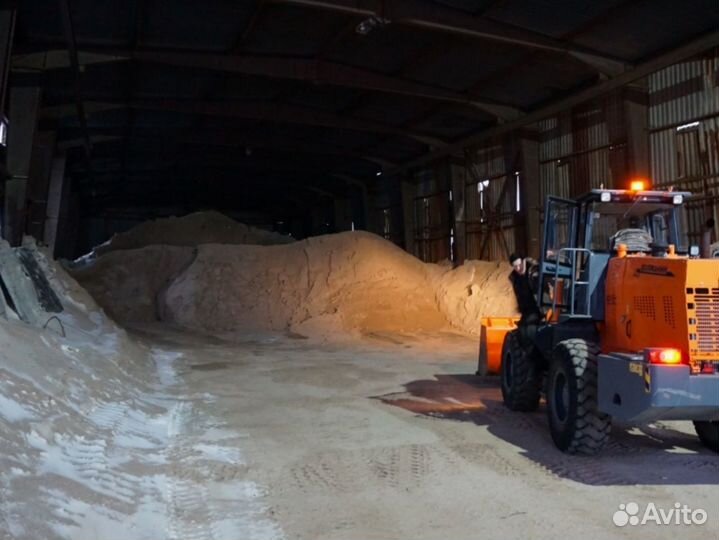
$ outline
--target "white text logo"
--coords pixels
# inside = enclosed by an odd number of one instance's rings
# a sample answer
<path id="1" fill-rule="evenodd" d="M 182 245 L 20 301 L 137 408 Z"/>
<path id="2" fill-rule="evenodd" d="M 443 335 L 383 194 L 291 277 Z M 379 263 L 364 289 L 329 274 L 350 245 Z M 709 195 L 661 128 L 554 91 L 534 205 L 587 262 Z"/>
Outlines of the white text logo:
<path id="1" fill-rule="evenodd" d="M 619 505 L 619 509 L 614 514 L 612 519 L 615 525 L 619 527 L 623 527 L 627 525 L 635 526 L 650 523 L 658 525 L 703 525 L 708 520 L 708 515 L 706 511 L 702 509 L 692 509 L 686 505 L 676 502 L 671 508 L 667 509 L 658 507 L 653 503 L 649 503 L 642 513 L 638 504 L 634 502 L 628 503 Z"/>

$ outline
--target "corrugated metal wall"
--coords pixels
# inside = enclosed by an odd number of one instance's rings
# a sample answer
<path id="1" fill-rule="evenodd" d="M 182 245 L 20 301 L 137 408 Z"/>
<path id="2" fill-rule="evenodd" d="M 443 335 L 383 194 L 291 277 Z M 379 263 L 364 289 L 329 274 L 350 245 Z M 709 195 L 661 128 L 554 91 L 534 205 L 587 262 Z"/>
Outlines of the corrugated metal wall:
<path id="1" fill-rule="evenodd" d="M 370 193 L 371 206 L 368 217 L 369 222 L 368 226 L 369 230 L 404 248 L 404 229 L 400 185 L 396 178 L 379 177 Z"/>
<path id="2" fill-rule="evenodd" d="M 379 208 L 375 209 L 373 218 L 375 222 L 371 230 L 375 231 L 386 239 L 400 246 L 404 245 L 402 208 L 400 203 L 389 207 Z"/>
<path id="3" fill-rule="evenodd" d="M 503 147 L 499 145 L 492 145 L 467 155 L 466 166 L 465 216 L 466 222 L 466 259 L 505 260 L 510 253 L 516 251 L 516 238 L 515 219 L 517 192 L 515 171 L 507 171 Z"/>
<path id="4" fill-rule="evenodd" d="M 719 223 L 719 48 L 699 58 L 664 69 L 650 76 L 636 88 L 626 88 L 538 123 L 540 192 L 542 199 L 549 195 L 573 197 L 597 187 L 624 187 L 630 173 L 646 173 L 646 140 L 641 135 L 647 121 L 651 176 L 653 184 L 661 187 L 670 186 L 691 191 L 697 196 L 688 206 L 688 221 L 691 243 L 698 243 L 707 219 L 712 217 Z M 526 247 L 514 245 L 518 237 L 516 211 L 517 192 L 515 171 L 507 171 L 505 150 L 501 141 L 494 141 L 481 148 L 465 151 L 465 189 L 466 259 L 504 259 L 507 252 Z M 434 261 L 449 257 L 452 221 L 448 194 L 449 184 L 438 176 L 436 168 L 417 175 L 418 189 L 415 204 L 417 255 L 424 260 Z M 647 96 L 642 87 L 648 90 L 647 115 L 642 117 Z M 629 120 L 633 121 L 630 141 Z"/>
<path id="5" fill-rule="evenodd" d="M 698 197 L 688 205 L 688 221 L 691 243 L 698 244 L 706 222 L 710 217 L 719 222 L 719 49 L 715 49 L 694 60 L 675 65 L 655 73 L 648 77 L 650 103 L 649 110 L 650 144 L 652 177 L 656 186 L 671 186 L 693 192 Z"/>
<path id="6" fill-rule="evenodd" d="M 415 179 L 417 186 L 417 195 L 414 201 L 414 219 L 415 227 L 414 231 L 415 255 L 425 262 L 437 262 L 451 259 L 451 219 L 448 176 L 447 172 L 443 167 L 416 172 Z"/>
<path id="7" fill-rule="evenodd" d="M 610 163 L 617 158 L 617 153 L 621 153 L 625 144 L 623 137 L 617 137 L 615 141 L 610 140 L 610 133 L 607 122 L 608 109 L 618 105 L 612 100 L 606 100 L 579 107 L 566 114 L 543 120 L 538 125 L 540 140 L 540 190 L 542 199 L 549 195 L 568 197 L 580 195 L 590 189 L 602 186 L 612 187 L 616 184 Z"/>

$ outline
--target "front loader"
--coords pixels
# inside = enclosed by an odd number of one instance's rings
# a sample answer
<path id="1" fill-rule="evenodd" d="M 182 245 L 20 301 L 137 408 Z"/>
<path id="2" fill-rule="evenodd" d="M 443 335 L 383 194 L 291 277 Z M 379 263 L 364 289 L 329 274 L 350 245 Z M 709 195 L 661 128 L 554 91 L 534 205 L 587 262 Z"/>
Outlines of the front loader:
<path id="1" fill-rule="evenodd" d="M 551 435 L 557 447 L 566 453 L 595 454 L 606 444 L 613 418 L 636 424 L 662 420 L 692 420 L 702 443 L 719 453 L 719 259 L 699 259 L 697 251 L 686 246 L 684 203 L 691 193 L 645 190 L 638 186 L 631 190 L 596 189 L 574 201 L 549 196 L 545 208 L 543 240 L 536 295 L 537 305 L 546 318 L 530 331 L 513 330 L 506 333 L 501 353 L 502 392 L 505 404 L 512 410 L 535 411 L 544 391 Z"/>

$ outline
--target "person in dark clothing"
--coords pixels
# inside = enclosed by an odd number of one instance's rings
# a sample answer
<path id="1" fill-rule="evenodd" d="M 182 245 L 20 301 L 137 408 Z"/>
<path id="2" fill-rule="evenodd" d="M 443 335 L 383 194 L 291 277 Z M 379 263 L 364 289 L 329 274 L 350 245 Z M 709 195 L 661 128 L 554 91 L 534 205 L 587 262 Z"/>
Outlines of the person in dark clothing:
<path id="1" fill-rule="evenodd" d="M 531 347 L 538 326 L 541 320 L 541 313 L 537 304 L 533 285 L 532 281 L 537 269 L 537 263 L 532 259 L 523 257 L 513 253 L 510 257 L 510 263 L 512 266 L 512 271 L 509 277 L 516 299 L 521 316 L 518 327 L 522 344 L 525 348 Z"/>
<path id="2" fill-rule="evenodd" d="M 704 231 L 703 229 L 701 240 L 701 249 L 700 256 L 703 258 L 712 258 L 712 241 L 714 233 L 715 224 L 715 220 L 711 218 L 706 221 Z"/>

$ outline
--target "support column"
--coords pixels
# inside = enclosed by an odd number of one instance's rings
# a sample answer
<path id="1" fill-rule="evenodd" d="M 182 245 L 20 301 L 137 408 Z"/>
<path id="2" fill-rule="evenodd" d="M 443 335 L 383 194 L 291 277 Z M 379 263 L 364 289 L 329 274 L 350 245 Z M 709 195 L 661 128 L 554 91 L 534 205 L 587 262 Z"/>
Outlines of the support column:
<path id="1" fill-rule="evenodd" d="M 58 227 L 61 211 L 63 204 L 63 195 L 67 194 L 64 188 L 65 182 L 66 154 L 63 152 L 54 157 L 52 164 L 50 175 L 50 181 L 47 199 L 47 217 L 45 223 L 44 239 L 51 252 L 55 257 L 58 234 Z"/>
<path id="2" fill-rule="evenodd" d="M 351 221 L 355 221 L 355 228 L 363 230 L 371 230 L 370 217 L 370 199 L 367 186 L 365 182 L 356 179 L 344 174 L 335 174 L 334 176 L 344 181 L 349 188 L 355 188 L 359 191 L 360 197 L 361 208 L 359 217 L 355 215 L 353 210 Z M 355 209 L 355 203 L 352 202 L 352 208 Z M 353 196 L 353 201 L 356 199 Z"/>
<path id="3" fill-rule="evenodd" d="M 13 245 L 20 245 L 25 226 L 28 193 L 27 188 L 30 171 L 33 146 L 41 97 L 41 89 L 33 87 L 20 87 L 10 89 L 10 113 L 9 117 L 7 166 L 9 177 L 5 184 L 5 196 L 3 237 Z"/>
<path id="4" fill-rule="evenodd" d="M 363 229 L 368 231 L 371 230 L 370 225 L 371 227 L 370 220 L 371 216 L 370 205 L 370 199 L 367 186 L 364 182 L 358 182 L 355 184 L 357 186 L 360 192 L 361 199 L 362 205 L 362 211 L 361 216 L 363 223 L 360 223 L 358 228 Z"/>
<path id="5" fill-rule="evenodd" d="M 520 196 L 521 212 L 524 216 L 525 224 L 525 232 L 527 255 L 538 260 L 540 255 L 542 230 L 541 223 L 541 213 L 543 206 L 540 189 L 539 146 L 538 138 L 529 137 L 525 134 L 518 140 L 521 166 L 520 171 Z"/>
<path id="6" fill-rule="evenodd" d="M 636 177 L 649 178 L 650 174 L 648 120 L 648 94 L 645 85 L 634 85 L 619 90 L 608 97 L 605 102 L 604 106 L 610 144 L 612 145 L 610 152 L 610 167 L 613 183 L 605 187 L 626 188 L 630 179 Z"/>
<path id="7" fill-rule="evenodd" d="M 462 170 L 456 165 L 450 165 L 454 230 L 454 261 L 457 266 L 463 264 L 466 258 L 466 234 L 465 201 L 466 180 Z"/>
<path id="8" fill-rule="evenodd" d="M 26 227 L 24 232 L 32 236 L 39 241 L 44 241 L 45 223 L 47 216 L 47 205 L 50 177 L 55 149 L 56 132 L 38 132 L 35 137 L 35 143 L 33 149 L 27 193 Z"/>
<path id="9" fill-rule="evenodd" d="M 11 53 L 16 14 L 14 6 L 12 9 L 6 9 L 0 10 L 0 116 L 4 115 L 8 76 L 12 57 Z"/>
<path id="10" fill-rule="evenodd" d="M 416 224 L 415 211 L 416 186 L 409 177 L 401 179 L 401 190 L 404 237 L 404 247 L 407 252 L 416 256 L 415 241 L 415 228 Z"/>
<path id="11" fill-rule="evenodd" d="M 626 125 L 627 147 L 627 171 L 629 178 L 635 177 L 650 178 L 650 158 L 648 122 L 648 93 L 646 87 L 632 86 L 624 89 L 624 112 Z"/>
<path id="12" fill-rule="evenodd" d="M 334 200 L 334 218 L 335 232 L 347 231 L 351 229 L 352 216 L 350 200 L 347 198 L 338 198 Z"/>

